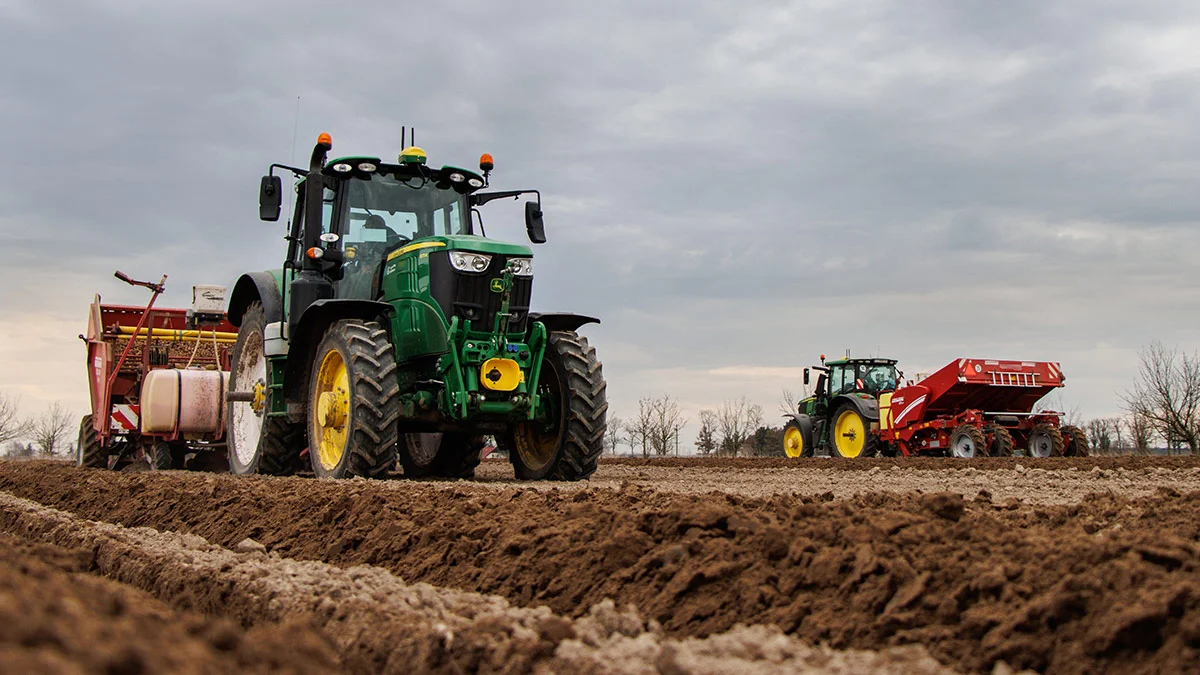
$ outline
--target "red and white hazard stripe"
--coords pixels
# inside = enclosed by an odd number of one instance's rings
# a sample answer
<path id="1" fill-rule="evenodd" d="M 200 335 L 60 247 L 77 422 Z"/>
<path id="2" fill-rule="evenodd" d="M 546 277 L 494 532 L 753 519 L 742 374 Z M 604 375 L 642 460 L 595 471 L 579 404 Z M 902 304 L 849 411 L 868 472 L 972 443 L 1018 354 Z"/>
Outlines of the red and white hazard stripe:
<path id="1" fill-rule="evenodd" d="M 139 416 L 140 410 L 138 405 L 126 404 L 114 404 L 111 419 L 111 430 L 118 432 L 132 432 L 139 430 Z"/>

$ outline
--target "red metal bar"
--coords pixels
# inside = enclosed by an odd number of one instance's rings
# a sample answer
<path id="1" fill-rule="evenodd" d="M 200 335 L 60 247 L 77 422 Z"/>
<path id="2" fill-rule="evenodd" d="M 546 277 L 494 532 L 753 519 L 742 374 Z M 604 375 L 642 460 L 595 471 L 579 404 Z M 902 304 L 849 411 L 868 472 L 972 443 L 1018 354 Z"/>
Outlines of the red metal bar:
<path id="1" fill-rule="evenodd" d="M 149 317 L 153 306 L 160 294 L 164 291 L 167 275 L 164 274 L 158 284 L 136 281 L 118 271 L 114 276 L 132 285 L 143 286 L 153 290 L 152 296 L 141 316 L 135 330 L 135 335 L 142 329 Z M 111 416 L 111 407 L 112 387 L 128 354 L 136 340 L 130 339 L 113 369 L 105 386 L 103 406 L 106 428 L 108 424 L 108 420 Z"/>

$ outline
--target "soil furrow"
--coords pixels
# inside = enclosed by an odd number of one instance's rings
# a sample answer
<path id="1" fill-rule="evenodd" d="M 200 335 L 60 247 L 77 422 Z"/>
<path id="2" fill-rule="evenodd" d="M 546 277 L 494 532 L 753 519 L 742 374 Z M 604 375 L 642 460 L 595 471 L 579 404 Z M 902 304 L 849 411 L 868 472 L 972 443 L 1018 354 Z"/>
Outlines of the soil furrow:
<path id="1" fill-rule="evenodd" d="M 788 495 L 749 500 L 733 495 L 678 495 L 639 489 L 548 491 L 483 488 L 471 484 L 246 478 L 179 473 L 115 474 L 44 463 L 0 465 L 0 488 L 94 519 L 193 533 L 228 547 L 251 536 L 279 555 L 349 566 L 368 562 L 409 580 L 498 595 L 521 607 L 547 606 L 558 614 L 578 617 L 606 598 L 635 606 L 672 636 L 707 636 L 743 624 L 773 624 L 810 643 L 825 642 L 836 648 L 876 649 L 901 644 L 924 644 L 941 662 L 968 670 L 987 671 L 998 661 L 1055 673 L 1178 671 L 1200 660 L 1200 494 L 1163 489 L 1157 496 L 1132 499 L 1113 494 L 1096 495 L 1072 506 L 1039 507 L 994 502 L 985 493 L 966 500 L 955 494 L 868 494 L 850 500 Z"/>

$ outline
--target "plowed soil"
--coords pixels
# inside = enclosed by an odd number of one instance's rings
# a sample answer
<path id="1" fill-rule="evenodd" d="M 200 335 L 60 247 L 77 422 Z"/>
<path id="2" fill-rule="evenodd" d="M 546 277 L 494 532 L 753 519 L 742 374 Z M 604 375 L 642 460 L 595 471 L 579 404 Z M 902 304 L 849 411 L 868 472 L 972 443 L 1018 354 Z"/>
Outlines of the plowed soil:
<path id="1" fill-rule="evenodd" d="M 879 659 L 861 667 L 914 672 L 925 649 L 941 664 L 976 673 L 1009 666 L 1058 673 L 1200 672 L 1200 471 L 1194 461 L 1103 460 L 1063 460 L 1063 466 L 924 469 L 871 467 L 851 472 L 828 464 L 799 468 L 773 465 L 654 465 L 607 462 L 591 484 L 526 487 L 502 476 L 501 464 L 486 463 L 482 482 L 348 481 L 250 478 L 177 472 L 117 474 L 46 463 L 0 463 L 0 490 L 87 519 L 202 537 L 217 554 L 260 544 L 267 553 L 243 553 L 295 565 L 321 565 L 316 577 L 350 573 L 362 564 L 374 574 L 495 597 L 511 612 L 543 612 L 523 626 L 555 616 L 572 629 L 532 628 L 538 640 L 476 645 L 453 659 L 415 661 L 431 669 L 494 671 L 516 663 L 518 669 L 576 670 L 586 661 L 602 672 L 705 672 L 692 657 L 700 652 L 761 670 L 784 654 L 791 673 L 824 659 L 851 659 L 841 649 L 880 651 L 905 644 L 919 650 L 852 655 Z M 212 597 L 262 597 L 211 574 L 200 585 L 155 581 L 92 561 L 87 570 L 149 591 L 178 610 L 234 619 L 241 630 L 263 630 L 287 620 L 312 632 L 313 654 L 335 654 L 340 667 L 365 673 L 389 665 L 399 628 L 358 629 L 349 640 L 324 614 L 345 609 L 334 593 L 332 609 L 310 602 L 295 612 L 232 610 Z M 856 497 L 805 488 L 748 490 L 749 495 L 653 489 L 602 475 L 625 470 L 646 472 L 651 485 L 653 470 L 725 472 L 747 485 L 777 484 L 776 472 L 818 472 L 826 482 L 855 481 Z M 1003 500 L 986 487 L 977 488 L 971 470 L 985 478 L 1044 472 L 1043 478 L 1100 484 L 1100 493 L 1041 503 L 1011 484 Z M 60 538 L 6 516 L 6 532 L 31 541 L 64 545 Z M 903 486 L 950 480 L 970 477 L 968 490 L 923 491 Z M 631 655 L 635 644 L 651 644 L 637 659 L 605 661 L 612 654 Z M 600 621 L 601 629 L 579 628 L 597 615 L 627 617 Z M 56 526 L 61 534 L 85 527 L 78 519 Z M 66 549 L 97 550 L 85 537 Z M 460 635 L 477 635 L 483 628 L 470 622 Z M 631 642 L 606 647 L 618 632 Z M 821 644 L 835 651 L 802 651 Z"/>

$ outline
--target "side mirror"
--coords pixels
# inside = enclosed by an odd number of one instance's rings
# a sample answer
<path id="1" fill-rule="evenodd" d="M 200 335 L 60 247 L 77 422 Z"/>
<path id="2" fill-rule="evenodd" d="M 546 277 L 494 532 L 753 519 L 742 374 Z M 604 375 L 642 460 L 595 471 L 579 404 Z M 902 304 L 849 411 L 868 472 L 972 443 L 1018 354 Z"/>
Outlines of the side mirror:
<path id="1" fill-rule="evenodd" d="M 260 220 L 273 222 L 278 220 L 280 215 L 282 199 L 282 184 L 280 176 L 268 175 L 261 178 L 259 201 L 260 209 Z"/>
<path id="2" fill-rule="evenodd" d="M 807 366 L 803 370 L 803 384 L 808 385 L 810 382 L 810 370 Z"/>
<path id="3" fill-rule="evenodd" d="M 530 241 L 536 244 L 545 243 L 546 239 L 540 204 L 536 202 L 525 202 L 525 216 L 527 231 Z"/>

